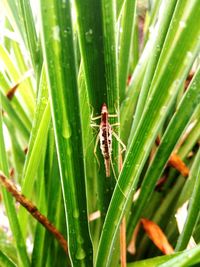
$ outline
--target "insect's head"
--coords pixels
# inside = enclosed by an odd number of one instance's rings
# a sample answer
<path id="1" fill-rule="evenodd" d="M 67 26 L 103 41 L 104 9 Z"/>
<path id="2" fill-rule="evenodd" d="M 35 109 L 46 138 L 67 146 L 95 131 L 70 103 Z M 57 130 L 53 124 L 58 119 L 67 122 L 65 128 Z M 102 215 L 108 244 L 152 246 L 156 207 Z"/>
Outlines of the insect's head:
<path id="1" fill-rule="evenodd" d="M 104 103 L 103 103 L 101 111 L 101 115 L 102 114 L 108 113 L 107 105 Z"/>

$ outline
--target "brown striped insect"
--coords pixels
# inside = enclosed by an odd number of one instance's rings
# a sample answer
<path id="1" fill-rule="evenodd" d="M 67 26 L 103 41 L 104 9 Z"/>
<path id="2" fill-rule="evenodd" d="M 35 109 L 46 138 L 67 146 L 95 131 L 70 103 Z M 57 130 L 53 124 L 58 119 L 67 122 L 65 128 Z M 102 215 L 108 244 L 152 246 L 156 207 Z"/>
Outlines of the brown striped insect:
<path id="1" fill-rule="evenodd" d="M 95 124 L 91 124 L 92 127 L 97 127 L 99 128 L 99 132 L 96 139 L 94 150 L 95 157 L 97 158 L 98 163 L 99 163 L 98 159 L 96 155 L 96 152 L 99 141 L 100 143 L 100 147 L 102 155 L 104 159 L 106 177 L 110 177 L 110 166 L 112 166 L 111 156 L 112 152 L 112 137 L 113 135 L 122 146 L 123 148 L 121 152 L 121 153 L 126 150 L 126 147 L 115 132 L 113 131 L 112 127 L 115 126 L 119 126 L 119 122 L 111 125 L 109 122 L 109 118 L 119 116 L 116 114 L 109 114 L 108 111 L 107 105 L 104 103 L 102 106 L 101 111 L 101 115 L 93 118 L 91 119 L 94 120 L 101 119 L 100 125 Z M 114 172 L 114 168 L 112 167 L 115 178 L 116 178 L 116 176 Z"/>

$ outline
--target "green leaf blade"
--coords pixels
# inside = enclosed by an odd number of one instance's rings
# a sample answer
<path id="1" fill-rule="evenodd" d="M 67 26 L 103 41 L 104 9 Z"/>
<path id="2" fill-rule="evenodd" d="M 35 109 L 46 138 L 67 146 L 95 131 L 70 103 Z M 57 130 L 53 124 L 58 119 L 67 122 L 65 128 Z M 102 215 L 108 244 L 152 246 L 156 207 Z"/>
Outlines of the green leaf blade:
<path id="1" fill-rule="evenodd" d="M 70 10 L 71 6 L 69 2 L 61 3 L 56 6 L 54 2 L 50 6 L 43 0 L 40 3 L 42 34 L 42 44 L 48 81 L 52 115 L 58 158 L 61 179 L 61 183 L 66 213 L 66 218 L 68 233 L 68 237 L 69 253 L 72 263 L 77 266 L 92 266 L 92 246 L 89 233 L 87 218 L 87 210 L 85 190 L 85 184 L 83 154 L 79 106 L 78 92 L 76 76 L 76 70 L 73 41 L 73 34 Z"/>

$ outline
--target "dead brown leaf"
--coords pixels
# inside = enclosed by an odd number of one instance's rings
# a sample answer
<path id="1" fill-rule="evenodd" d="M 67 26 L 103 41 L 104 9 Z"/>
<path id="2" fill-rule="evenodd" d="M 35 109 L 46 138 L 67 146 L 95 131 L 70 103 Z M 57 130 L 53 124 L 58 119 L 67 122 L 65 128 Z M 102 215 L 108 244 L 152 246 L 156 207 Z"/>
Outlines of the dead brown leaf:
<path id="1" fill-rule="evenodd" d="M 185 177 L 187 177 L 189 174 L 189 169 L 177 154 L 173 153 L 172 154 L 168 162 L 168 164 L 176 169 Z"/>
<path id="2" fill-rule="evenodd" d="M 19 85 L 19 83 L 16 84 L 10 89 L 9 90 L 7 93 L 7 97 L 9 100 L 13 100 L 12 99 L 14 96 L 17 89 Z"/>
<path id="3" fill-rule="evenodd" d="M 173 247 L 170 244 L 167 239 L 167 238 L 159 226 L 155 223 L 154 222 L 144 218 L 142 218 L 141 221 L 142 224 L 144 229 L 148 236 L 153 242 L 163 253 L 164 254 L 172 254 L 174 251 Z"/>

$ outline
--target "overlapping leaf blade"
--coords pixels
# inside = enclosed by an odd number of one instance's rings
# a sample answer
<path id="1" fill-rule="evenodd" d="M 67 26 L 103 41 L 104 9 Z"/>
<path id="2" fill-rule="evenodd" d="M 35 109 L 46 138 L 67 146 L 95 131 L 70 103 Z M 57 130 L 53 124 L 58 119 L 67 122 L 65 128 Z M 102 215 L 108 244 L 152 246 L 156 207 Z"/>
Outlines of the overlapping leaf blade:
<path id="1" fill-rule="evenodd" d="M 124 198 L 120 190 L 116 186 L 110 205 L 104 226 L 101 238 L 96 263 L 99 267 L 102 263 L 102 258 L 104 266 L 109 266 L 109 259 L 111 254 L 120 220 L 125 211 L 129 199 L 132 195 L 137 185 L 138 179 L 148 155 L 151 147 L 158 133 L 159 128 L 166 117 L 166 112 L 170 107 L 172 102 L 172 98 L 176 96 L 179 83 L 184 77 L 182 72 L 183 68 L 183 64 L 181 67 L 181 62 L 193 62 L 194 54 L 197 50 L 199 45 L 197 37 L 199 34 L 199 28 L 194 26 L 194 22 L 200 14 L 200 9 L 197 0 L 189 4 L 188 8 L 186 8 L 186 3 L 179 1 L 176 8 L 167 37 L 152 84 L 150 91 L 151 91 L 148 103 L 147 103 L 142 117 L 130 145 L 130 148 L 125 159 L 124 166 L 119 178 L 119 184 L 127 198 Z M 186 23 L 187 27 L 180 27 L 179 21 L 183 21 Z"/>

